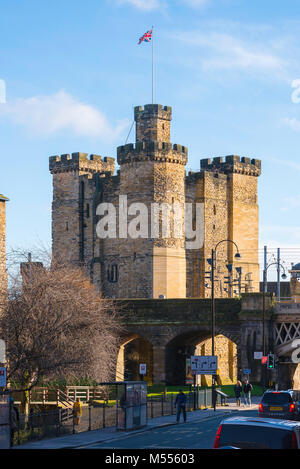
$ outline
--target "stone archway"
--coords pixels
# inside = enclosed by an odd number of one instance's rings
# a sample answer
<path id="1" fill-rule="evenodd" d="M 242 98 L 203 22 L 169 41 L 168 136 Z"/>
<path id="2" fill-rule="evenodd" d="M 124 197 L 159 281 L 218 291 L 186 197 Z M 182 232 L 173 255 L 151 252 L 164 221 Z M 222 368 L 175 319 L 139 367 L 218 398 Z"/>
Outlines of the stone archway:
<path id="1" fill-rule="evenodd" d="M 116 376 L 117 381 L 124 380 L 140 381 L 139 368 L 139 364 L 143 363 L 147 365 L 147 372 L 144 378 L 151 385 L 153 381 L 153 348 L 150 341 L 138 334 L 133 334 L 125 338 L 124 338 L 119 350 L 117 359 Z"/>
<path id="2" fill-rule="evenodd" d="M 193 329 L 177 336 L 171 340 L 166 346 L 165 352 L 166 362 L 166 383 L 169 385 L 181 385 L 185 384 L 186 366 L 186 359 L 193 355 L 211 355 L 211 340 L 209 330 Z M 215 353 L 218 357 L 218 365 L 219 371 L 218 380 L 218 384 L 231 384 L 236 381 L 238 372 L 238 354 L 237 352 L 238 344 L 233 340 L 223 333 L 217 332 L 215 339 Z M 197 377 L 197 384 L 202 385 L 211 385 L 211 376 L 203 376 Z"/>

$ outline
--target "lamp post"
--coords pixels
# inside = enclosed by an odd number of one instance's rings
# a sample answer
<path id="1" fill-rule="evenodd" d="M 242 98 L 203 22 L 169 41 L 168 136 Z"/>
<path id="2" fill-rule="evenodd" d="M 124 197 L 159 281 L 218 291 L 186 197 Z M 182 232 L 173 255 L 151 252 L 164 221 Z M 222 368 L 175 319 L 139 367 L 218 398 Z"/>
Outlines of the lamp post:
<path id="1" fill-rule="evenodd" d="M 224 239 L 217 243 L 215 247 L 212 249 L 211 258 L 211 333 L 212 355 L 216 354 L 215 353 L 215 296 L 214 285 L 215 277 L 214 273 L 216 266 L 216 259 L 217 249 L 220 244 L 225 242 L 232 243 L 236 247 L 237 251 L 234 258 L 241 258 L 237 244 L 233 241 L 229 239 Z M 215 375 L 212 375 L 212 398 L 214 410 L 215 411 L 216 409 L 215 382 Z"/>
<path id="2" fill-rule="evenodd" d="M 263 271 L 263 356 L 265 356 L 266 351 L 265 330 L 265 297 L 267 282 L 267 271 L 272 265 L 276 265 L 278 267 L 280 266 L 283 270 L 283 275 L 282 273 L 281 277 L 283 280 L 287 278 L 286 273 L 285 275 L 285 270 L 282 264 L 278 264 L 278 262 L 272 262 L 265 267 Z M 263 391 L 265 391 L 265 369 L 264 367 L 262 371 L 263 383 Z M 266 366 L 265 363 L 264 366 Z"/>

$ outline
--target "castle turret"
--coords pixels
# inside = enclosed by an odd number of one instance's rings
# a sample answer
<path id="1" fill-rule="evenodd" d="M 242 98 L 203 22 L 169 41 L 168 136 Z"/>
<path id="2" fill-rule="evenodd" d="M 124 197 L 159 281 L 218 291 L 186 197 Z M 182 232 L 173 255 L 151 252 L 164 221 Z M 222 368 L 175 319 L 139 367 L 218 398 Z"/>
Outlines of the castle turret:
<path id="1" fill-rule="evenodd" d="M 290 286 L 291 296 L 292 302 L 299 303 L 300 301 L 300 263 L 295 264 L 297 265 L 292 264 L 292 266 L 291 270 L 289 270 L 290 275 L 291 273 L 290 282 Z"/>
<path id="2" fill-rule="evenodd" d="M 151 141 L 160 142 L 170 142 L 170 125 L 172 118 L 172 108 L 167 106 L 156 105 L 150 104 L 152 105 L 138 106 L 134 108 L 134 114 L 136 125 L 136 142 L 147 142 Z"/>
<path id="3" fill-rule="evenodd" d="M 89 159 L 86 153 L 72 153 L 72 155 L 66 154 L 59 156 L 54 156 L 50 157 L 49 166 L 50 171 L 53 176 L 52 228 L 52 251 L 54 260 L 75 263 L 91 263 L 91 240 L 93 237 L 93 201 L 94 197 L 92 184 L 89 184 L 95 174 L 110 173 L 114 173 L 114 159 L 107 157 L 103 159 L 98 155 L 91 155 Z"/>
<path id="4" fill-rule="evenodd" d="M 134 111 L 136 124 L 136 143 L 118 147 L 117 152 L 118 162 L 120 166 L 120 195 L 127 195 L 127 202 L 129 207 L 132 203 L 142 203 L 148 212 L 148 236 L 135 239 L 128 238 L 119 240 L 119 285 L 112 286 L 120 296 L 131 297 L 186 297 L 186 266 L 184 232 L 183 228 L 184 220 L 183 213 L 180 221 L 183 236 L 174 236 L 174 214 L 172 210 L 173 204 L 180 204 L 183 209 L 185 198 L 185 190 L 184 185 L 185 171 L 184 167 L 187 162 L 187 147 L 170 143 L 170 123 L 172 115 L 172 109 L 166 106 L 156 105 L 137 106 Z M 160 204 L 167 204 L 163 207 L 169 210 L 170 233 L 164 237 L 162 223 L 162 211 L 158 216 L 159 236 L 151 230 L 151 221 L 155 224 L 153 211 L 164 206 Z"/>
<path id="5" fill-rule="evenodd" d="M 189 259 L 189 270 L 194 281 L 190 281 L 190 285 L 195 287 L 189 290 L 189 296 L 210 296 L 210 282 L 205 279 L 205 271 L 210 270 L 207 261 L 211 256 L 211 251 L 220 241 L 229 239 L 236 243 L 242 256 L 240 260 L 235 259 L 236 248 L 229 242 L 222 243 L 218 249 L 218 282 L 216 282 L 216 295 L 222 297 L 235 296 L 242 292 L 259 291 L 258 236 L 257 178 L 261 173 L 261 160 L 233 155 L 201 160 L 201 172 L 194 175 L 189 176 L 187 181 L 188 193 L 192 192 L 191 196 L 198 202 L 204 204 L 204 247 L 200 252 L 197 266 Z M 226 268 L 228 264 L 233 264 L 232 272 Z M 197 255 L 193 253 L 195 260 Z"/>

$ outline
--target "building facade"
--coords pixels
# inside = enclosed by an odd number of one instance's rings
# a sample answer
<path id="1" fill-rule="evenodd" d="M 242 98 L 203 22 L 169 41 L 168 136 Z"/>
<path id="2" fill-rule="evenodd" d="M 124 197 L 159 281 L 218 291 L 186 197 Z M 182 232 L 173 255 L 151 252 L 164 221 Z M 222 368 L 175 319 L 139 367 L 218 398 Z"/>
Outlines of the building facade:
<path id="1" fill-rule="evenodd" d="M 188 159 L 187 147 L 171 143 L 170 136 L 172 113 L 171 107 L 157 105 L 146 105 L 135 107 L 136 139 L 135 145 L 129 144 L 117 148 L 117 161 L 120 167 L 115 175 L 115 158 L 78 153 L 50 157 L 50 171 L 53 176 L 52 230 L 53 258 L 59 261 L 81 264 L 88 270 L 92 281 L 103 295 L 112 298 L 205 298 L 211 295 L 210 266 L 211 250 L 222 240 L 217 250 L 216 277 L 216 296 L 224 298 L 238 296 L 241 292 L 259 292 L 257 178 L 262 170 L 260 160 L 230 155 L 224 158 L 202 159 L 200 171 L 186 173 L 185 169 Z M 106 215 L 110 221 L 110 235 L 99 236 L 98 228 Z M 201 242 L 187 242 L 187 222 L 195 235 Z M 236 243 L 242 258 L 235 262 L 236 247 L 228 239 Z"/>

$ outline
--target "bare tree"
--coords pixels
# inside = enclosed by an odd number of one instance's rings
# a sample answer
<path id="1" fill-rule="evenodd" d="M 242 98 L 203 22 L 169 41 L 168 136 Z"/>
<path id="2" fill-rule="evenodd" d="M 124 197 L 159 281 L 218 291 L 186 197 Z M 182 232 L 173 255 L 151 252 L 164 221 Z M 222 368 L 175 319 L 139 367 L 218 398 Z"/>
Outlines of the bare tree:
<path id="1" fill-rule="evenodd" d="M 23 408 L 26 407 L 26 392 L 42 380 L 67 377 L 86 377 L 101 381 L 109 381 L 114 375 L 119 336 L 121 332 L 119 316 L 112 301 L 100 297 L 80 267 L 61 265 L 46 267 L 39 263 L 29 262 L 23 268 L 23 282 L 18 276 L 10 280 L 8 303 L 3 302 L 3 311 L 0 318 L 0 336 L 5 337 L 7 345 L 8 373 L 9 379 L 19 383 L 20 388 L 24 391 Z"/>

